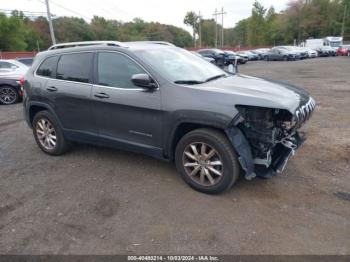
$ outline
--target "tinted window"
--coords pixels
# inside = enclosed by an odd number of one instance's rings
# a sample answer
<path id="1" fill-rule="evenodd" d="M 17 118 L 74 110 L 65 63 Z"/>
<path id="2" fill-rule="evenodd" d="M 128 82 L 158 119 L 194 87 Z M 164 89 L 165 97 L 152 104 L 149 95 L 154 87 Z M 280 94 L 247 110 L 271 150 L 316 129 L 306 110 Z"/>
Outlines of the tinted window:
<path id="1" fill-rule="evenodd" d="M 17 66 L 11 63 L 7 62 L 0 62 L 0 68 L 3 69 L 11 69 L 12 67 L 16 67 L 17 69 Z"/>
<path id="2" fill-rule="evenodd" d="M 115 53 L 99 53 L 98 56 L 97 77 L 98 79 L 97 81 L 99 85 L 124 88 L 136 88 L 136 86 L 132 83 L 131 79 L 132 75 L 145 73 L 143 69 L 129 58 L 123 55 Z"/>
<path id="3" fill-rule="evenodd" d="M 38 75 L 48 77 L 54 77 L 54 74 L 57 62 L 57 57 L 49 57 L 41 64 L 36 73 Z"/>
<path id="4" fill-rule="evenodd" d="M 59 79 L 71 81 L 87 83 L 89 82 L 89 78 L 91 65 L 92 53 L 79 53 L 73 54 L 62 55 L 59 60 L 57 68 L 57 74 L 56 78 Z"/>

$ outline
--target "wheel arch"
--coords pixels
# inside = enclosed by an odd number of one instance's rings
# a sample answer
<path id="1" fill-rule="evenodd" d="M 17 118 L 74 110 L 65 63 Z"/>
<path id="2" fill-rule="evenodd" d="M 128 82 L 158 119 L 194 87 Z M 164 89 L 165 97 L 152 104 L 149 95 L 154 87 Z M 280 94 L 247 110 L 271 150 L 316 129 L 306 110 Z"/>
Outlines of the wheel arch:
<path id="1" fill-rule="evenodd" d="M 29 126 L 32 128 L 32 123 L 35 116 L 38 112 L 43 111 L 49 111 L 53 116 L 61 128 L 61 121 L 60 123 L 59 119 L 51 106 L 45 103 L 37 102 L 29 102 L 28 107 L 26 114 L 27 114 L 26 118 Z"/>
<path id="2" fill-rule="evenodd" d="M 165 149 L 166 156 L 170 161 L 174 161 L 176 147 L 181 138 L 188 133 L 194 130 L 202 128 L 209 128 L 218 130 L 222 132 L 226 135 L 225 132 L 225 128 L 222 124 L 210 122 L 200 121 L 189 121 L 183 120 L 185 121 L 178 122 L 172 130 L 169 140 L 166 146 L 166 151 Z"/>

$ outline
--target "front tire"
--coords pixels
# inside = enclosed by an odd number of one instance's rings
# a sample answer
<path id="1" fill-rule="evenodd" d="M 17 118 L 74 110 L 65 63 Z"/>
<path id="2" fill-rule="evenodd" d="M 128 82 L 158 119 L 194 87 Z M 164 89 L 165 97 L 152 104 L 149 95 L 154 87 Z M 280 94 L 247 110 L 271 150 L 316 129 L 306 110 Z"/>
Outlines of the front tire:
<path id="1" fill-rule="evenodd" d="M 8 105 L 15 104 L 19 99 L 19 95 L 17 91 L 14 87 L 10 86 L 1 86 L 0 89 L 0 104 Z"/>
<path id="2" fill-rule="evenodd" d="M 68 141 L 64 138 L 63 133 L 59 125 L 52 114 L 48 111 L 39 111 L 34 117 L 32 125 L 33 129 L 33 134 L 35 138 L 36 142 L 41 150 L 47 154 L 56 156 L 64 153 L 68 150 L 70 145 Z"/>
<path id="3" fill-rule="evenodd" d="M 236 153 L 235 153 L 231 144 L 224 133 L 214 129 L 197 129 L 183 136 L 177 145 L 175 155 L 175 160 L 177 169 L 186 183 L 199 192 L 210 194 L 219 194 L 231 188 L 239 176 L 240 170 Z"/>

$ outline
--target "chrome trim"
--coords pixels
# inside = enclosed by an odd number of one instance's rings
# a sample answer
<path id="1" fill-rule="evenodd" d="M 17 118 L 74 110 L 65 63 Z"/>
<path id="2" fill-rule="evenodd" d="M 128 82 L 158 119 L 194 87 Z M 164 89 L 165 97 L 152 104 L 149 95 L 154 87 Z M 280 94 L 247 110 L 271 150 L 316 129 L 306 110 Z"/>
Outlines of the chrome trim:
<path id="1" fill-rule="evenodd" d="M 123 47 L 127 47 L 122 42 L 116 41 L 82 41 L 78 42 L 70 42 L 58 44 L 53 45 L 48 48 L 48 50 L 54 50 L 66 48 L 83 47 L 87 46 L 100 45 L 112 46 Z"/>
<path id="2" fill-rule="evenodd" d="M 316 103 L 314 99 L 310 97 L 307 103 L 298 108 L 295 113 L 294 120 L 296 124 L 295 124 L 297 128 L 301 127 L 304 122 L 308 120 L 311 116 L 316 106 Z"/>

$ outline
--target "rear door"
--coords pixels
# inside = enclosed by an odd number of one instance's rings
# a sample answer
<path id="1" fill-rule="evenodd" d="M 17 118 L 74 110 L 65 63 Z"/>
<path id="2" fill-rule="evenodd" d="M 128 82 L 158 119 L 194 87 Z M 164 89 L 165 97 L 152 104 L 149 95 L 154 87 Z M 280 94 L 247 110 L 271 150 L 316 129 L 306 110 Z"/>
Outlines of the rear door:
<path id="1" fill-rule="evenodd" d="M 92 133 L 98 133 L 92 122 L 91 100 L 90 99 L 92 88 L 92 68 L 93 52 L 82 52 L 80 53 L 74 53 L 64 54 L 58 57 L 57 71 L 54 78 L 49 79 L 46 84 L 44 91 L 46 93 L 43 97 L 48 97 L 63 127 L 67 131 L 78 131 Z"/>
<path id="2" fill-rule="evenodd" d="M 139 64 L 127 55 L 117 52 L 101 52 L 97 53 L 95 61 L 95 84 L 93 88 L 92 97 L 94 101 L 93 110 L 93 115 L 101 137 L 141 146 L 161 148 L 161 142 L 162 116 L 161 109 L 161 97 L 159 88 L 152 90 L 135 86 L 131 80 L 133 74 L 150 74 Z"/>

